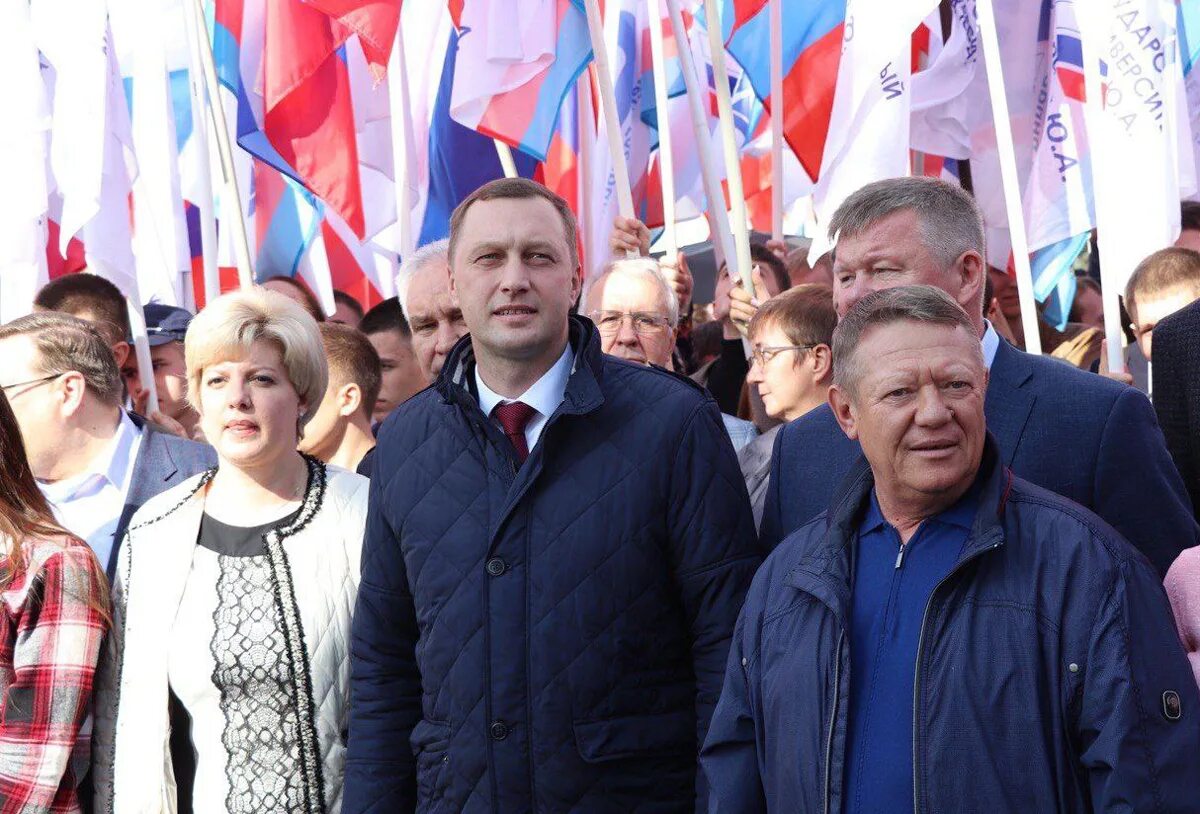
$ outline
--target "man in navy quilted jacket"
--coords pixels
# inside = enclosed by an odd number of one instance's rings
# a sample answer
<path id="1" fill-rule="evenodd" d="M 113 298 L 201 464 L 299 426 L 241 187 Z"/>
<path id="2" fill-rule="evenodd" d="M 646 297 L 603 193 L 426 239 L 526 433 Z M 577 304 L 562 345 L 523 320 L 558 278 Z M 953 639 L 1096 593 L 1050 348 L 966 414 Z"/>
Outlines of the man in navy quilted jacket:
<path id="1" fill-rule="evenodd" d="M 451 284 L 470 332 L 451 351 L 435 384 L 393 411 L 379 435 L 351 650 L 351 717 L 343 810 L 349 814 L 418 811 L 474 812 L 684 810 L 704 803 L 705 789 L 697 776 L 697 758 L 720 687 L 732 627 L 760 557 L 745 487 L 715 404 L 700 388 L 673 374 L 603 355 L 593 323 L 568 315 L 582 284 L 574 220 L 564 201 L 530 180 L 511 179 L 489 183 L 468 197 L 453 214 L 449 249 Z"/>

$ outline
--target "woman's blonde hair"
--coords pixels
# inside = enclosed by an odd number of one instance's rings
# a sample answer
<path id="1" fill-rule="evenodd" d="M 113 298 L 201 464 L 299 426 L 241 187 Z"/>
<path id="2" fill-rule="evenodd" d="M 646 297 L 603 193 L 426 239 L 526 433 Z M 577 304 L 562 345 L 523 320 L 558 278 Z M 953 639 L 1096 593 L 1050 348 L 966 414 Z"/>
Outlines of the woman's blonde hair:
<path id="1" fill-rule="evenodd" d="M 325 393 L 328 377 L 327 363 L 317 322 L 298 303 L 279 293 L 256 286 L 226 294 L 217 298 L 192 319 L 185 338 L 185 359 L 187 370 L 189 403 L 199 412 L 200 380 L 206 367 L 247 354 L 254 341 L 263 340 L 274 343 L 281 352 L 287 377 L 306 407 L 301 426 L 315 413 Z"/>

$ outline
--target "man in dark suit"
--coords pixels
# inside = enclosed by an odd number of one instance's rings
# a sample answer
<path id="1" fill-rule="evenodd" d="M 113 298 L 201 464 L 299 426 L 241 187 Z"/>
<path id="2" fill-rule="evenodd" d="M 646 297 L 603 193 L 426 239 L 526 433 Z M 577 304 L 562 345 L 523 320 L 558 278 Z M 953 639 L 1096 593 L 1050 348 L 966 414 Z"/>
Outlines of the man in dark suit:
<path id="1" fill-rule="evenodd" d="M 1185 487 L 1172 462 L 1149 401 L 1139 391 L 1048 358 L 1022 353 L 1001 340 L 981 314 L 985 269 L 982 219 L 972 198 L 961 189 L 933 178 L 893 178 L 867 185 L 847 199 L 830 220 L 829 233 L 836 237 L 834 299 L 840 317 L 867 293 L 899 285 L 930 284 L 948 292 L 969 314 L 981 339 L 990 377 L 985 406 L 988 428 L 998 442 L 1002 462 L 1024 478 L 1093 509 L 1140 549 L 1162 575 L 1181 550 L 1200 543 L 1200 534 Z M 760 536 L 769 548 L 828 507 L 834 490 L 859 456 L 859 447 L 841 432 L 828 405 L 786 426 L 777 437 Z"/>
<path id="2" fill-rule="evenodd" d="M 1200 302 L 1194 302 L 1157 323 L 1154 332 L 1153 402 L 1171 455 L 1183 478 L 1194 506 L 1200 506 Z"/>
<path id="3" fill-rule="evenodd" d="M 160 431 L 144 419 L 121 409 L 122 388 L 120 373 L 109 346 L 92 324 L 64 313 L 44 312 L 23 317 L 0 327 L 0 384 L 19 422 L 33 473 L 62 525 L 88 543 L 112 576 L 119 544 L 131 517 L 147 500 L 192 475 L 216 465 L 213 448 Z"/>

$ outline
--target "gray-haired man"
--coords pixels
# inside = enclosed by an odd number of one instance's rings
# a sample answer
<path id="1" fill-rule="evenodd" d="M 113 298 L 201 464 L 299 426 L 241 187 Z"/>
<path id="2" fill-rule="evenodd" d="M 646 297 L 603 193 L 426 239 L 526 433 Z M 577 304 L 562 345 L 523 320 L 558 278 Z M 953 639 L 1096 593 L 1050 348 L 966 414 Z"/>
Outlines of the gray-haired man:
<path id="1" fill-rule="evenodd" d="M 425 376 L 427 383 L 432 383 L 440 373 L 446 356 L 458 340 L 467 333 L 462 311 L 450 290 L 450 277 L 448 251 L 448 240 L 443 239 L 421 247 L 411 254 L 401 265 L 397 280 L 398 298 L 411 332 L 412 347 L 419 367 Z"/>
<path id="2" fill-rule="evenodd" d="M 834 334 L 831 407 L 842 432 L 860 443 L 864 457 L 842 482 L 829 513 L 809 522 L 778 547 L 757 574 L 735 630 L 723 690 L 701 755 L 713 812 L 832 811 L 853 814 L 869 812 L 1195 811 L 1194 777 L 1200 776 L 1200 697 L 1175 632 L 1165 594 L 1153 569 L 1106 522 L 1076 504 L 1012 475 L 985 429 L 984 402 L 988 376 L 972 320 L 943 292 L 930 286 L 905 286 L 867 295 L 845 315 Z"/>
<path id="3" fill-rule="evenodd" d="M 988 428 L 996 440 L 1001 460 L 1020 476 L 1095 510 L 1149 558 L 1162 575 L 1180 551 L 1200 541 L 1187 493 L 1169 455 L 1149 401 L 1140 391 L 1045 358 L 1021 352 L 1001 340 L 982 316 L 984 238 L 981 217 L 971 197 L 958 187 L 930 178 L 896 178 L 867 185 L 849 197 L 830 220 L 829 232 L 837 237 L 834 264 L 834 302 L 840 318 L 867 293 L 901 285 L 928 284 L 943 290 L 966 311 L 991 374 L 985 402 Z M 859 456 L 859 444 L 838 431 L 832 410 L 823 407 L 786 426 L 778 436 L 760 535 L 771 547 L 830 506 L 833 489 Z"/>

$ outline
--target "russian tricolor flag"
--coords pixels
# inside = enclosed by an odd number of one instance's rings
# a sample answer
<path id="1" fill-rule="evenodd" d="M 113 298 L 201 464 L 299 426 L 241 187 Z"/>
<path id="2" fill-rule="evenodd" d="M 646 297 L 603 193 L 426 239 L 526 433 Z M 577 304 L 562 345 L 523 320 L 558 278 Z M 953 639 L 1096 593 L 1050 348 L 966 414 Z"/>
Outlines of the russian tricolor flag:
<path id="1" fill-rule="evenodd" d="M 463 125 L 504 142 L 540 160 L 546 160 L 562 101 L 591 58 L 591 46 L 585 13 L 580 0 L 465 0 L 455 16 L 460 35 L 450 115 Z"/>
<path id="2" fill-rule="evenodd" d="M 785 3 L 783 10 L 783 93 L 787 103 L 784 112 L 784 135 L 807 173 L 814 181 L 818 177 L 831 118 L 841 54 L 846 12 L 846 0 L 807 0 Z M 770 111 L 770 60 L 769 11 L 766 0 L 724 0 L 722 19 L 728 51 L 741 65 L 765 107 Z"/>

